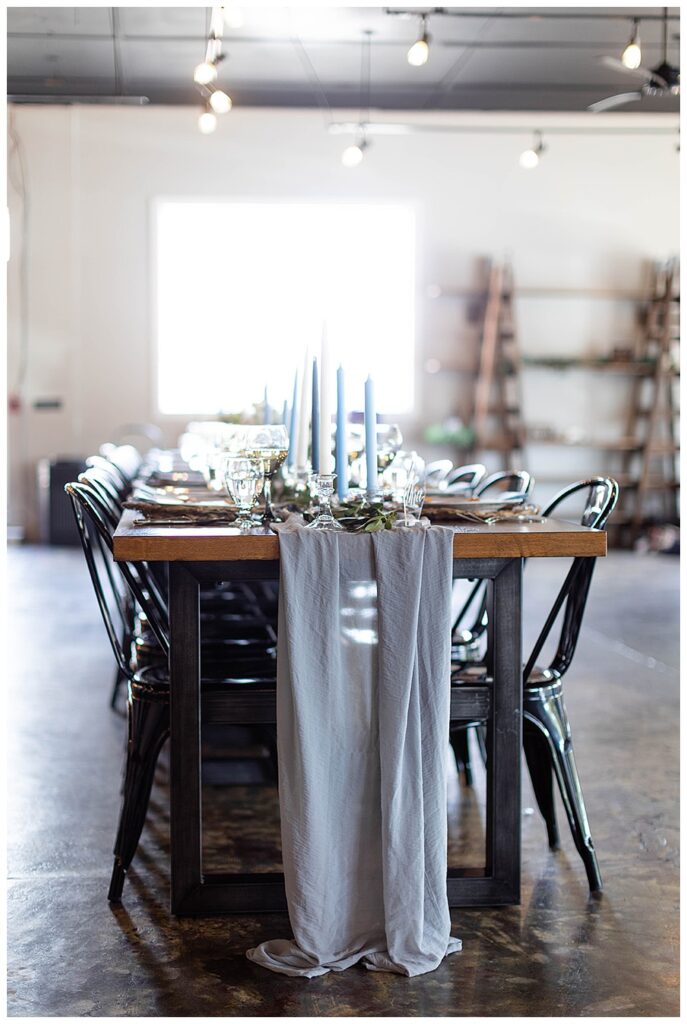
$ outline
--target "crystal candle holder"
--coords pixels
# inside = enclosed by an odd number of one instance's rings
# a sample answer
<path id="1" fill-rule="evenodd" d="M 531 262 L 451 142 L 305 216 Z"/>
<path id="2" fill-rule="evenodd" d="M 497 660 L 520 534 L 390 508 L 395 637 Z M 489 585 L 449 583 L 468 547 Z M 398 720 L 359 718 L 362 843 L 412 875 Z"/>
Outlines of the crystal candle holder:
<path id="1" fill-rule="evenodd" d="M 343 528 L 333 516 L 331 508 L 331 500 L 334 490 L 335 474 L 314 474 L 310 479 L 310 493 L 317 497 L 319 504 L 319 512 L 315 519 L 307 525 L 307 528 L 319 530 L 342 530 Z"/>

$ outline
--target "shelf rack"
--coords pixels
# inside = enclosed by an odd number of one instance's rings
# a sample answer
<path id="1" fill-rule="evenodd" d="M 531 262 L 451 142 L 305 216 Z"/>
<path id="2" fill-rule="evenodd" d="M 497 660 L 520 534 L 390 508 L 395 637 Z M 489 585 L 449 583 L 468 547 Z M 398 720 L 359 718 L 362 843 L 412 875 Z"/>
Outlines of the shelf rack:
<path id="1" fill-rule="evenodd" d="M 560 446 L 595 449 L 620 456 L 620 470 L 611 472 L 621 485 L 621 501 L 608 526 L 616 543 L 632 544 L 643 527 L 653 518 L 675 523 L 679 522 L 677 456 L 679 449 L 677 430 L 678 405 L 673 385 L 679 376 L 679 266 L 677 260 L 653 264 L 649 296 L 634 292 L 584 288 L 530 288 L 514 290 L 512 270 L 508 262 L 490 266 L 478 366 L 443 364 L 442 371 L 475 378 L 472 415 L 475 443 L 460 450 L 463 457 L 477 458 L 480 452 L 498 452 L 506 469 L 525 467 L 525 456 L 538 446 Z M 638 303 L 642 327 L 638 341 L 631 348 L 605 356 L 566 357 L 520 356 L 513 314 L 513 294 L 521 298 L 549 297 L 567 298 L 587 297 Z M 604 439 L 563 435 L 540 436 L 526 431 L 522 418 L 520 377 L 522 368 L 558 371 L 591 371 L 629 377 L 630 397 L 625 429 L 621 437 Z M 474 298 L 485 295 L 473 289 L 445 291 L 432 289 L 432 299 Z M 658 497 L 661 512 L 652 507 L 651 495 Z"/>

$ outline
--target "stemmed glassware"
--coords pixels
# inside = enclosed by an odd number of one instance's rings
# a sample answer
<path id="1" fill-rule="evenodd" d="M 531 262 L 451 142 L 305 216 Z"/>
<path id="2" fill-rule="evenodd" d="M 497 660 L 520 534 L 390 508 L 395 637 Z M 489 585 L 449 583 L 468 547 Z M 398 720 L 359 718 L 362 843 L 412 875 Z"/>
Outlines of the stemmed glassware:
<path id="1" fill-rule="evenodd" d="M 240 455 L 225 454 L 222 458 L 221 469 L 224 484 L 228 493 L 238 508 L 238 514 L 236 524 L 242 532 L 246 532 L 254 526 L 251 513 L 258 500 L 264 481 L 263 462 L 259 459 L 248 458 Z"/>
<path id="2" fill-rule="evenodd" d="M 334 490 L 335 474 L 313 474 L 310 480 L 310 489 L 313 496 L 319 499 L 319 513 L 311 523 L 307 524 L 307 528 L 318 530 L 343 530 L 342 525 L 334 518 L 331 508 L 331 500 Z"/>
<path id="3" fill-rule="evenodd" d="M 262 464 L 264 483 L 265 511 L 262 522 L 268 524 L 276 519 L 271 506 L 271 481 L 285 460 L 288 453 L 289 441 L 287 430 L 283 424 L 248 425 L 243 428 L 238 442 L 242 455 L 250 459 L 259 460 Z"/>
<path id="4" fill-rule="evenodd" d="M 403 441 L 402 435 L 398 424 L 390 424 L 382 423 L 376 425 L 377 451 L 377 459 L 378 471 L 381 473 L 390 465 L 400 448 Z"/>
<path id="5" fill-rule="evenodd" d="M 349 476 L 350 484 L 354 487 L 359 487 L 361 484 L 364 470 L 362 456 L 364 449 L 364 430 L 362 426 L 356 425 L 350 426 L 347 441 L 347 452 L 350 469 Z"/>

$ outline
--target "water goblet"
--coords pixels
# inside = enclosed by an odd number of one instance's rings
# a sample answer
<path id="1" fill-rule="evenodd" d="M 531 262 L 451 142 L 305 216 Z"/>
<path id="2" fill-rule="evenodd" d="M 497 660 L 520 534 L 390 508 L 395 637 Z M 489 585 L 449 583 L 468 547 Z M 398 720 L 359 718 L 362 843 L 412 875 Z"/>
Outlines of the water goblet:
<path id="1" fill-rule="evenodd" d="M 333 516 L 331 508 L 331 500 L 334 490 L 335 474 L 314 474 L 311 478 L 310 485 L 311 493 L 319 499 L 319 513 L 311 523 L 307 524 L 307 528 L 318 530 L 343 530 L 342 526 Z"/>
<path id="2" fill-rule="evenodd" d="M 265 526 L 276 519 L 271 506 L 271 481 L 288 455 L 289 439 L 286 428 L 283 424 L 249 425 L 243 428 L 242 443 L 242 454 L 249 458 L 260 460 L 263 468 L 264 482 L 265 510 L 262 521 Z"/>
<path id="3" fill-rule="evenodd" d="M 263 468 L 261 460 L 232 455 L 225 455 L 222 460 L 222 472 L 224 484 L 228 493 L 238 508 L 236 523 L 241 532 L 246 532 L 252 528 L 253 524 L 251 513 L 257 501 L 263 486 L 264 478 Z"/>
<path id="4" fill-rule="evenodd" d="M 377 425 L 376 429 L 377 449 L 377 459 L 378 471 L 381 473 L 390 465 L 401 446 L 403 440 L 401 432 L 398 424 L 390 424 L 382 423 Z"/>

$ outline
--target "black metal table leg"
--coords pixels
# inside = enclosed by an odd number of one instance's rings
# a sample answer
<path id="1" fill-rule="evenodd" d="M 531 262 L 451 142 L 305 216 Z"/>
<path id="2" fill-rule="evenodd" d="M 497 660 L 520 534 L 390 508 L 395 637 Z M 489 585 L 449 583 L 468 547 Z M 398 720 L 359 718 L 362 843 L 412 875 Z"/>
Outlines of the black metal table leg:
<path id="1" fill-rule="evenodd" d="M 171 908 L 173 913 L 182 914 L 189 909 L 202 885 L 201 781 L 200 764 L 201 755 L 200 736 L 200 650 L 199 583 L 182 562 L 172 562 L 169 566 L 170 668 L 170 820 L 171 842 Z"/>
<path id="2" fill-rule="evenodd" d="M 506 562 L 500 572 L 493 578 L 491 599 L 492 609 L 490 636 L 491 645 L 490 662 L 493 673 L 493 715 L 487 734 L 487 872 L 509 895 L 506 902 L 517 903 L 520 898 L 521 816 L 521 781 L 520 758 L 522 736 L 522 559 L 514 559 Z"/>

